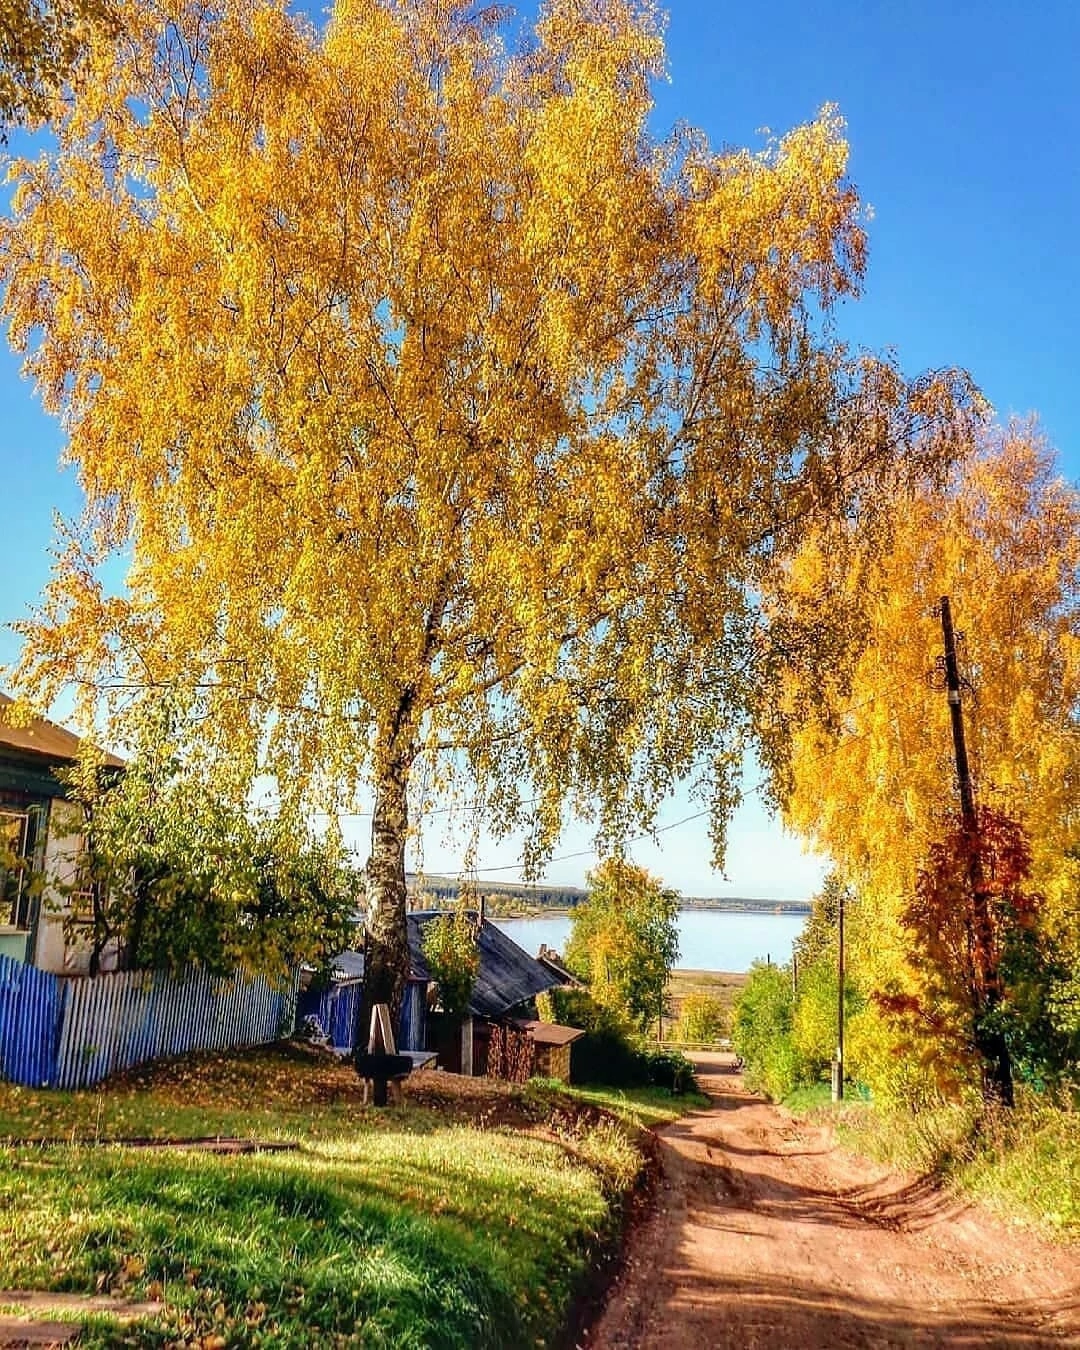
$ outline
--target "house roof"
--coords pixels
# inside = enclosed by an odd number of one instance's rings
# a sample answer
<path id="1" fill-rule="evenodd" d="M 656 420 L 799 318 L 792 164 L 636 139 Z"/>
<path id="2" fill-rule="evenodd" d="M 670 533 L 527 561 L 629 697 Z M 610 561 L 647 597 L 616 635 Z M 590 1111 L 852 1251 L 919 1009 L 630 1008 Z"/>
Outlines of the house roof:
<path id="1" fill-rule="evenodd" d="M 587 1033 L 582 1029 L 556 1023 L 547 1023 L 537 1020 L 513 1019 L 513 1025 L 520 1030 L 527 1032 L 536 1044 L 560 1047 L 573 1043 Z"/>
<path id="2" fill-rule="evenodd" d="M 342 983 L 362 979 L 364 972 L 364 953 L 356 951 L 344 951 L 335 956 L 331 963 L 331 978 L 337 982 Z"/>
<path id="3" fill-rule="evenodd" d="M 485 919 L 480 926 L 477 940 L 480 958 L 478 975 L 468 1010 L 474 1016 L 496 1018 L 539 994 L 562 984 L 560 977 L 542 965 L 492 923 Z M 410 960 L 413 979 L 429 980 L 433 978 L 423 954 L 422 937 L 424 927 L 439 915 L 439 911 L 422 911 L 408 914 L 408 928 Z"/>
<path id="4" fill-rule="evenodd" d="M 559 953 L 542 943 L 536 959 L 553 973 L 559 977 L 562 984 L 570 987 L 581 988 L 583 983 L 565 965 Z"/>
<path id="5" fill-rule="evenodd" d="M 0 746 L 56 761 L 71 762 L 78 757 L 81 741 L 75 734 L 48 719 L 35 718 L 26 726 L 13 726 L 8 723 L 8 710 L 15 701 L 0 692 Z M 110 754 L 105 754 L 105 762 L 112 767 L 123 767 L 123 761 Z"/>

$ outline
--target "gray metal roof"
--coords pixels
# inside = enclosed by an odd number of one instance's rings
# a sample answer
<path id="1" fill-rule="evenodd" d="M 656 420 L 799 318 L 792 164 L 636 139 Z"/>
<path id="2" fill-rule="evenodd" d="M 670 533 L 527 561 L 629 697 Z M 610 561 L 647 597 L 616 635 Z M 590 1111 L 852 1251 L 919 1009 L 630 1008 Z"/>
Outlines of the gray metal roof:
<path id="1" fill-rule="evenodd" d="M 346 982 L 362 979 L 364 972 L 364 956 L 362 952 L 356 951 L 345 951 L 334 957 L 331 963 L 331 970 L 332 978 L 339 982 Z"/>
<path id="2" fill-rule="evenodd" d="M 536 960 L 492 923 L 485 919 L 478 934 L 480 966 L 469 1009 L 471 1015 L 496 1018 L 539 994 L 564 983 L 559 976 Z M 408 926 L 411 978 L 425 980 L 432 978 L 423 954 L 422 941 L 423 928 L 442 911 L 422 911 L 408 914 Z M 471 916 L 475 920 L 477 916 L 474 911 Z"/>

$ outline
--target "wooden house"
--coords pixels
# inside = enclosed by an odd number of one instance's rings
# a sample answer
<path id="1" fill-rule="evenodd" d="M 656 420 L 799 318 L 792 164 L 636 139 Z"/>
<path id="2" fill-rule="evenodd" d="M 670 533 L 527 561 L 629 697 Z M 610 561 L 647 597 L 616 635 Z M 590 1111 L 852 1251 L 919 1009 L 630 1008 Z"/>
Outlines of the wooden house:
<path id="1" fill-rule="evenodd" d="M 448 1026 L 437 1009 L 435 986 L 423 952 L 423 930 L 440 912 L 425 911 L 408 914 L 410 973 L 402 1014 L 399 1046 L 405 1050 L 437 1050 L 441 1067 L 466 1074 L 484 1074 L 487 1069 L 487 1054 L 492 1028 L 498 1024 L 515 1026 L 515 1018 L 532 1028 L 552 1026 L 535 1021 L 531 1006 L 537 995 L 564 983 L 563 977 L 531 956 L 492 922 L 476 916 L 479 969 L 468 1012 L 460 1028 Z M 537 1064 L 546 1056 L 549 1043 L 530 1030 L 537 1052 Z M 568 1034 L 565 1077 L 569 1077 L 569 1043 L 581 1033 L 572 1028 L 559 1028 Z M 538 1069 L 546 1076 L 563 1076 Z M 556 1063 L 561 1067 L 561 1058 L 556 1054 Z"/>
<path id="2" fill-rule="evenodd" d="M 76 761 L 80 746 L 79 737 L 49 720 L 37 718 L 24 727 L 8 720 L 13 700 L 0 693 L 0 955 L 58 974 L 84 973 L 89 964 L 89 945 L 79 939 L 79 919 L 84 899 L 79 890 L 80 862 L 83 854 L 82 815 L 71 801 L 59 772 Z M 103 969 L 115 963 L 115 952 L 104 953 Z M 122 768 L 122 761 L 109 755 L 105 762 L 113 768 Z"/>

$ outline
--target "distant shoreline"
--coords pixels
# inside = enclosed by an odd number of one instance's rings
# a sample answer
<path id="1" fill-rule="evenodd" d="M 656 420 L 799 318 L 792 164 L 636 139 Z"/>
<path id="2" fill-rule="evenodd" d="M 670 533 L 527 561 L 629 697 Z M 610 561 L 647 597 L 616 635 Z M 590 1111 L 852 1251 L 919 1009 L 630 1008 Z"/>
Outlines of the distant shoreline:
<path id="1" fill-rule="evenodd" d="M 459 878 L 411 873 L 406 876 L 410 899 L 417 907 L 450 908 L 465 894 L 469 907 L 475 908 L 482 904 L 488 917 L 509 919 L 565 916 L 587 898 L 587 892 L 580 887 L 551 884 L 499 883 L 462 885 Z M 806 915 L 812 911 L 812 900 L 776 900 L 767 898 L 734 896 L 717 897 L 688 895 L 679 897 L 680 910 L 729 913 Z"/>
<path id="2" fill-rule="evenodd" d="M 806 901 L 708 900 L 693 898 L 679 901 L 679 911 L 732 913 L 768 916 L 789 914 L 806 915 L 811 912 L 811 902 Z M 493 905 L 489 901 L 485 907 L 487 917 L 494 920 L 549 918 L 568 918 L 573 912 L 573 907 L 520 904 L 506 906 L 504 897 L 499 897 L 503 904 Z"/>

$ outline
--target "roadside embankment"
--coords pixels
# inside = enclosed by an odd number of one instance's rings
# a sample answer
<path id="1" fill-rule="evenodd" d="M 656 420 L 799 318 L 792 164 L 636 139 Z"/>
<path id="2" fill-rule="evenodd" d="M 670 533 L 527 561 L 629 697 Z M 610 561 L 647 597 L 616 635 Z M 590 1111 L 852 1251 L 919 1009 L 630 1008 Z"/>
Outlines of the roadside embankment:
<path id="1" fill-rule="evenodd" d="M 0 1084 L 0 1211 L 4 1216 L 0 1287 L 15 1293 L 58 1291 L 87 1297 L 80 1346 L 189 1344 L 204 1347 L 410 1346 L 449 1350 L 558 1345 L 593 1272 L 617 1251 L 626 1207 L 645 1165 L 638 1122 L 673 1118 L 682 1104 L 659 1090 L 578 1098 L 538 1083 L 524 1088 L 427 1071 L 407 1081 L 402 1105 L 381 1110 L 365 1105 L 352 1069 L 301 1048 L 282 1048 L 162 1064 L 82 1094 L 41 1092 Z M 175 1146 L 183 1137 L 296 1143 L 293 1149 L 247 1153 Z M 116 1318 L 100 1310 L 101 1295 L 116 1298 Z M 131 1319 L 128 1308 L 151 1303 L 157 1311 Z M 138 1136 L 139 1148 L 101 1141 Z"/>

